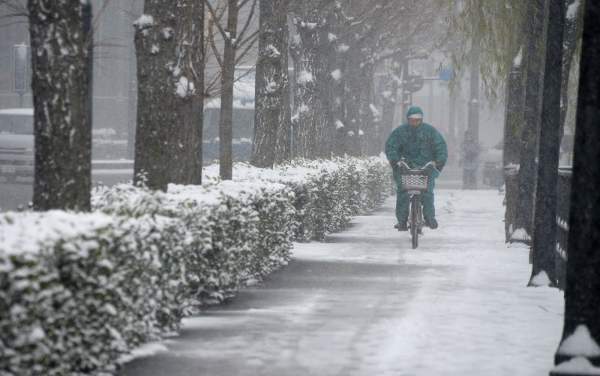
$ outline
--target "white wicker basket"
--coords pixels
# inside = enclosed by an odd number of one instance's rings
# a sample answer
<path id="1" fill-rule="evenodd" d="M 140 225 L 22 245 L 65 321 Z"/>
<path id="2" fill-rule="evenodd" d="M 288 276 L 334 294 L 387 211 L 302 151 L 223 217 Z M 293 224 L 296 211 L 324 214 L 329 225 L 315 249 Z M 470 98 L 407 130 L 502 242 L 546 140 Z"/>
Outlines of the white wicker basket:
<path id="1" fill-rule="evenodd" d="M 404 190 L 410 191 L 415 190 L 422 191 L 426 191 L 428 187 L 428 176 L 421 173 L 417 174 L 404 173 L 401 176 L 402 185 Z"/>

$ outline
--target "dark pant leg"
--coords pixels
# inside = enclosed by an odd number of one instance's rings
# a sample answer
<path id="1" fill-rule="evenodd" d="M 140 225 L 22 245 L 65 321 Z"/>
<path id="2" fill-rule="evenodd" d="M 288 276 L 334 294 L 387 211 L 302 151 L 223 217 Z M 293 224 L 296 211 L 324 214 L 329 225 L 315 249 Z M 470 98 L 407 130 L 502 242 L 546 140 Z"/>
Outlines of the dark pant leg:
<path id="1" fill-rule="evenodd" d="M 431 219 L 435 218 L 434 192 L 435 182 L 435 178 L 430 177 L 427 191 L 422 194 L 423 214 L 425 218 Z"/>
<path id="2" fill-rule="evenodd" d="M 398 186 L 396 206 L 396 217 L 399 223 L 406 223 L 408 218 L 409 210 L 409 197 L 406 191 L 401 190 Z"/>

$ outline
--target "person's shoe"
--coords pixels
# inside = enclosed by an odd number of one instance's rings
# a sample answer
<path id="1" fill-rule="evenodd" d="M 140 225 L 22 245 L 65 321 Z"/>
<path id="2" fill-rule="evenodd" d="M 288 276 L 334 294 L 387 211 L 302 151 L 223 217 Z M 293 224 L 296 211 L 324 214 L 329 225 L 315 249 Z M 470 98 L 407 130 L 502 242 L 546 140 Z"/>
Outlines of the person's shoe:
<path id="1" fill-rule="evenodd" d="M 408 227 L 406 223 L 407 222 L 402 222 L 404 223 L 399 223 L 394 226 L 398 231 L 408 231 Z"/>
<path id="2" fill-rule="evenodd" d="M 425 223 L 429 228 L 433 229 L 437 229 L 438 227 L 438 223 L 436 219 L 434 218 L 425 218 Z"/>

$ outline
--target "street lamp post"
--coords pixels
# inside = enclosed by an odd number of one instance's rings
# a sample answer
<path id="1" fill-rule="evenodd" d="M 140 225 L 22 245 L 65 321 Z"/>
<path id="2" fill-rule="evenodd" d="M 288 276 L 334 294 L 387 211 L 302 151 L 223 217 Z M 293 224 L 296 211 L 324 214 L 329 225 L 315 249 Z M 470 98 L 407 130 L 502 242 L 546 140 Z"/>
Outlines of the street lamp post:
<path id="1" fill-rule="evenodd" d="M 21 44 L 17 44 L 13 46 L 13 72 L 14 90 L 19 96 L 19 107 L 23 108 L 23 98 L 28 89 L 28 66 L 29 46 L 23 43 Z"/>
<path id="2" fill-rule="evenodd" d="M 479 33 L 474 32 L 470 55 L 471 62 L 470 77 L 470 97 L 468 107 L 468 128 L 464 135 L 463 146 L 463 169 L 463 189 L 477 189 L 478 182 L 477 181 L 479 162 L 479 156 L 480 152 L 479 148 L 479 84 L 480 48 L 481 38 Z M 473 19 L 473 27 L 475 27 L 477 20 Z"/>

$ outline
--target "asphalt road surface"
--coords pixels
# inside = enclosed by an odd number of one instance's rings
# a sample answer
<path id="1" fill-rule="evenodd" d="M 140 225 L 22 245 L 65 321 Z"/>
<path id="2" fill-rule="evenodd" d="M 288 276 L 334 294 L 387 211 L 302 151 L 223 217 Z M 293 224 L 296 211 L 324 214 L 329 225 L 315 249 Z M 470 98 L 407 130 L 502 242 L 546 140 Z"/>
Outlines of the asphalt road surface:
<path id="1" fill-rule="evenodd" d="M 9 183 L 0 176 L 0 211 L 16 210 L 20 207 L 26 208 L 31 201 L 33 191 L 31 178 L 18 178 L 17 182 L 13 183 Z M 101 183 L 109 186 L 114 184 L 131 180 L 133 173 L 131 169 L 111 168 L 113 169 L 98 169 L 93 171 L 93 182 L 97 184 Z M 441 176 L 436 182 L 437 188 L 454 189 L 459 189 L 462 185 L 460 169 L 449 169 L 445 170 Z"/>
<path id="2" fill-rule="evenodd" d="M 491 375 L 530 376 L 548 374 L 562 330 L 563 296 L 557 289 L 525 287 L 530 274 L 527 249 L 506 247 L 503 240 L 502 195 L 490 191 L 440 191 L 436 198 L 440 227 L 437 231 L 426 230 L 418 250 L 410 250 L 408 234 L 393 231 L 393 197 L 375 214 L 356 218 L 348 231 L 332 235 L 323 243 L 296 244 L 292 262 L 260 285 L 245 289 L 230 303 L 185 320 L 181 334 L 158 344 L 157 353 L 129 361 L 120 372 L 120 376 L 308 376 L 354 376 Z"/>
<path id="3" fill-rule="evenodd" d="M 17 182 L 7 182 L 4 178 L 0 177 L 0 211 L 6 211 L 17 210 L 21 208 L 26 208 L 32 199 L 33 191 L 33 182 L 32 178 L 22 177 L 17 178 Z M 126 168 L 112 168 L 108 169 L 101 169 L 93 170 L 92 177 L 93 184 L 99 184 L 112 185 L 123 182 L 130 181 L 133 175 L 133 170 Z"/>

